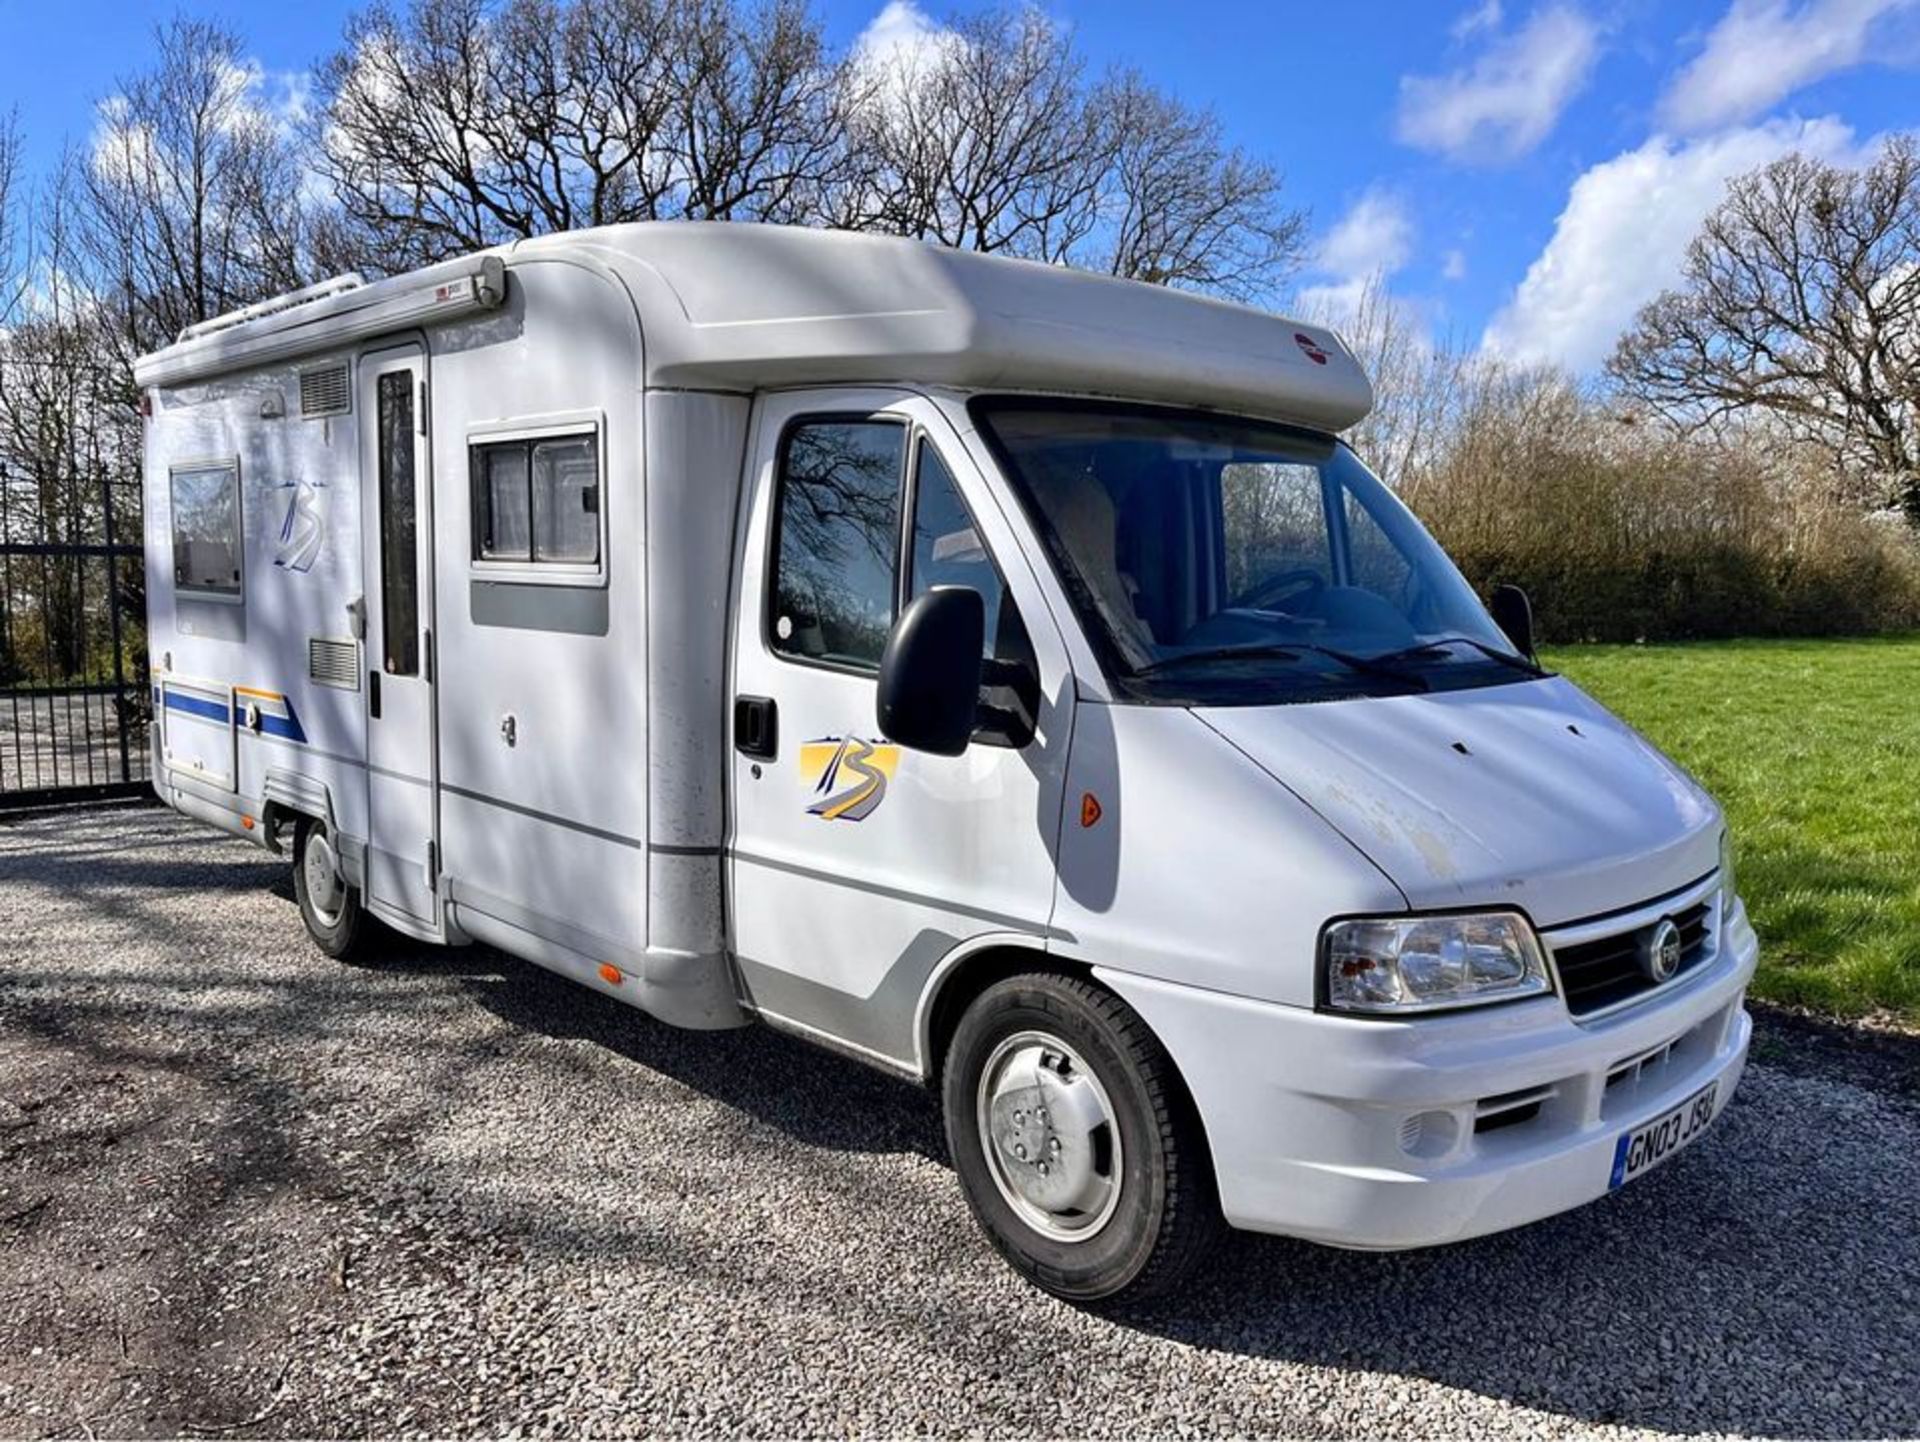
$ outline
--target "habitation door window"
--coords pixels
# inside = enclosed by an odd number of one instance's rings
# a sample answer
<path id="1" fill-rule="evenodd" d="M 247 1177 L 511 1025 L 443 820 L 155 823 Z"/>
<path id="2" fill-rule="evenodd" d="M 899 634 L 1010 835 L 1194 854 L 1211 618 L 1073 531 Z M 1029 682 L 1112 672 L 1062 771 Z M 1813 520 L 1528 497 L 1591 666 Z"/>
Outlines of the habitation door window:
<path id="1" fill-rule="evenodd" d="M 773 650 L 793 658 L 868 671 L 877 670 L 893 617 L 900 538 L 900 502 L 907 446 L 905 425 L 892 421 L 825 419 L 796 424 L 781 447 L 769 638 Z"/>
<path id="2" fill-rule="evenodd" d="M 377 381 L 377 423 L 379 487 L 382 620 L 385 672 L 395 675 L 416 676 L 419 670 L 419 607 L 414 405 L 414 378 L 411 369 L 383 373 Z"/>
<path id="3" fill-rule="evenodd" d="M 237 463 L 227 462 L 174 470 L 169 478 L 175 586 L 178 591 L 236 597 L 241 592 L 242 565 L 241 503 Z"/>
<path id="4" fill-rule="evenodd" d="M 483 442 L 471 446 L 473 510 L 473 557 L 475 561 L 578 568 L 597 566 L 601 558 L 600 479 L 598 434 L 589 433 Z"/>

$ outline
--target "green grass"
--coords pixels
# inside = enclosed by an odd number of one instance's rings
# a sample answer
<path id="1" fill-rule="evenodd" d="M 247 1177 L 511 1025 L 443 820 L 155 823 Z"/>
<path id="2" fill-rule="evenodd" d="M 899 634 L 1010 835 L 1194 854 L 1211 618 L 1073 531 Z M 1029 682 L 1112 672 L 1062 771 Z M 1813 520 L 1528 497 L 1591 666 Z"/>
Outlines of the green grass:
<path id="1" fill-rule="evenodd" d="M 1881 1013 L 1920 1023 L 1920 635 L 1860 639 L 1744 641 L 1647 646 L 1580 646 L 1555 649 L 1545 658 L 1679 761 L 1724 804 L 1732 825 L 1739 885 L 1763 945 L 1754 992 L 1760 998 L 1842 1016 Z"/>

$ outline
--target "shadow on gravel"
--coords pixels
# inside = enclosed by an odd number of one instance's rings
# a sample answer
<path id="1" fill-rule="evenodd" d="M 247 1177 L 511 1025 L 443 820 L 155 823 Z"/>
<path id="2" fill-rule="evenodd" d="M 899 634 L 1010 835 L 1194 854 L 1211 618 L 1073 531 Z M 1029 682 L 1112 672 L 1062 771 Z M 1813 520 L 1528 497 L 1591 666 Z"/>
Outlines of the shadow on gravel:
<path id="1" fill-rule="evenodd" d="M 1872 1418 L 1871 1432 L 1920 1432 L 1920 1234 L 1911 1197 L 1861 1169 L 1859 1148 L 1823 1149 L 1818 1135 L 1779 1136 L 1737 1104 L 1709 1140 L 1618 1196 L 1517 1232 L 1425 1252 L 1364 1255 L 1236 1232 L 1177 1302 L 1113 1318 L 1118 1325 L 1210 1350 L 1374 1373 L 1384 1391 L 1411 1376 L 1599 1424 L 1782 1437 L 1857 1430 L 1844 1417 Z M 924 1091 L 764 1029 L 708 1034 L 679 1031 L 501 955 L 476 948 L 452 964 L 484 1006 L 512 1025 L 589 1042 L 735 1108 L 812 1146 L 856 1152 L 909 1150 L 946 1162 L 936 1103 Z M 1850 1029 L 1765 1017 L 1756 1053 L 1778 1053 L 1784 1087 L 1802 1081 L 1863 1087 L 1861 1125 L 1880 1104 L 1911 1112 L 1897 1097 L 1920 1071 L 1920 1039 L 1875 1037 L 1868 1063 L 1849 1044 Z M 426 950 L 401 965 L 448 966 Z M 1843 1306 L 1835 1291 L 1836 1271 L 1849 1282 Z"/>
<path id="2" fill-rule="evenodd" d="M 668 1026 L 594 991 L 571 985 L 538 968 L 480 945 L 442 954 L 421 947 L 400 965 L 439 968 L 441 955 L 463 959 L 453 966 L 480 1004 L 505 1022 L 550 1036 L 594 1043 L 813 1146 L 851 1152 L 910 1152 L 945 1163 L 946 1149 L 937 1109 L 923 1089 L 766 1027 L 697 1033 Z"/>
<path id="3" fill-rule="evenodd" d="M 1920 1135 L 1912 1078 L 1920 1074 L 1920 1040 L 1875 1038 L 1764 1015 L 1749 1089 L 1701 1144 L 1613 1198 L 1518 1232 L 1421 1253 L 1362 1255 L 1237 1234 L 1176 1302 L 1113 1319 L 1113 1326 L 1219 1353 L 1345 1369 L 1377 1379 L 1382 1419 L 1395 1416 L 1397 1386 L 1414 1377 L 1595 1424 L 1769 1436 L 1920 1433 L 1920 1214 L 1900 1152 Z M 328 1043 L 339 1011 L 385 1007 L 368 992 L 376 978 L 334 968 L 268 982 L 219 965 L 234 937 L 191 927 L 169 953 L 236 998 L 224 1008 L 180 1002 L 178 970 L 125 982 L 150 1010 L 99 1000 L 15 950 L 0 971 L 0 1017 L 98 1070 L 175 1087 L 165 1106 L 207 1118 L 173 1177 L 193 1202 L 153 1230 L 170 1238 L 141 1259 L 141 1272 L 168 1288 L 169 1355 L 205 1347 L 217 1297 L 187 1250 L 252 1188 L 281 1184 L 324 1199 L 339 1185 L 318 1143 L 342 1144 L 311 1111 L 312 1079 L 254 1069 L 245 1053 L 180 1055 L 181 1037 L 197 1029 L 217 1042 L 280 1026 Z M 441 978 L 511 1027 L 597 1047 L 828 1153 L 946 1155 L 935 1102 L 921 1090 L 767 1030 L 684 1033 L 490 949 L 440 950 L 397 941 L 368 970 Z M 179 853 L 157 843 L 152 851 L 29 858 L 33 884 L 84 896 L 115 922 L 144 923 L 143 899 L 169 890 L 264 888 L 288 903 L 283 925 L 298 930 L 284 863 L 238 854 Z M 939 1251 L 929 1235 L 923 1253 L 901 1255 L 899 1295 L 864 1300 L 892 1326 L 960 1350 L 979 1329 L 943 1317 L 959 1300 L 913 1282 Z M 365 1146 L 410 1135 L 422 1118 L 391 1108 Z M 471 1056 L 449 1046 L 432 1060 L 452 1097 Z M 183 1391 L 170 1415 L 206 1415 L 215 1397 L 208 1381 Z M 612 1244 L 677 1252 L 682 1239 L 621 1231 Z M 1067 1324 L 1037 1295 L 1017 1330 Z M 45 1179 L 62 1163 L 17 1149 L 12 1161 Z M 129 1019 L 164 1027 L 110 1043 L 99 1036 Z M 536 1228 L 503 1212 L 494 1222 L 539 1247 Z M 746 1260 L 687 1254 L 685 1264 L 722 1272 Z M 275 1326 L 274 1309 L 263 1301 L 255 1336 Z M 982 1242 L 967 1266 L 994 1266 Z M 847 1226 L 862 1225 L 850 1190 Z M 115 1127 L 143 1125 L 134 1108 Z M 760 1280 L 742 1273 L 743 1300 Z M 512 1049 L 511 1032 L 486 1045 Z"/>

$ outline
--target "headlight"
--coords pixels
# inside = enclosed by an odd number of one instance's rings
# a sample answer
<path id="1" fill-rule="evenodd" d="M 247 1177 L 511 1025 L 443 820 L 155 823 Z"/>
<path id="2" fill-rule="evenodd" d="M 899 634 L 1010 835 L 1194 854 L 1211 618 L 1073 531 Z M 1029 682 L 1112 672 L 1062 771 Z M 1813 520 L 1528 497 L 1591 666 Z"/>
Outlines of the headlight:
<path id="1" fill-rule="evenodd" d="M 1724 906 L 1730 908 L 1737 896 L 1734 850 L 1730 828 L 1723 830 L 1720 842 L 1719 867 L 1721 892 Z"/>
<path id="2" fill-rule="evenodd" d="M 1544 993 L 1551 990 L 1544 958 L 1529 922 L 1514 913 L 1362 919 L 1336 922 L 1327 928 L 1323 945 L 1327 1002 L 1333 1009 L 1379 1013 L 1403 1013 L 1473 1005 Z"/>

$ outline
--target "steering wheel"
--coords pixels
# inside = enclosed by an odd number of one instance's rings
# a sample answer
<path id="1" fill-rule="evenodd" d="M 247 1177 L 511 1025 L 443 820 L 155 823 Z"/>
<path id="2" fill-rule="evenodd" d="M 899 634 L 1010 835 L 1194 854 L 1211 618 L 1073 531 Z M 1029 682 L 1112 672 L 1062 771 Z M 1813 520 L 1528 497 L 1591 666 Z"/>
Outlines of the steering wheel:
<path id="1" fill-rule="evenodd" d="M 1228 600 L 1228 607 L 1260 609 L 1278 598 L 1300 591 L 1307 595 L 1316 595 L 1326 589 L 1327 583 L 1317 570 L 1309 567 L 1301 567 L 1277 573 L 1262 580 Z"/>

